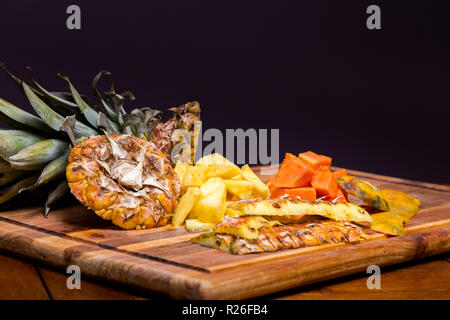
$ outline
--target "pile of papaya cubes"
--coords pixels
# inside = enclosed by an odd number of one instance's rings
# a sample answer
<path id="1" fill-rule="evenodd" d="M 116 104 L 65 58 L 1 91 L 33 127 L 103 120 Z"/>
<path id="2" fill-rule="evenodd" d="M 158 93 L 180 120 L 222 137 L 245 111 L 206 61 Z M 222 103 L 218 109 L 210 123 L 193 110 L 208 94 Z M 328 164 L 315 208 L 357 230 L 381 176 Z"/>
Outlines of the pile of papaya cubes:
<path id="1" fill-rule="evenodd" d="M 290 153 L 286 153 L 285 157 L 276 175 L 272 178 L 268 180 L 267 184 L 271 192 L 270 199 L 276 199 L 286 197 L 289 199 L 297 199 L 315 201 L 319 198 L 325 201 L 347 202 L 347 199 L 337 183 L 336 178 L 348 175 L 346 169 L 331 172 L 331 166 L 332 158 L 322 155 L 317 154 L 311 151 L 307 151 L 296 156 Z"/>

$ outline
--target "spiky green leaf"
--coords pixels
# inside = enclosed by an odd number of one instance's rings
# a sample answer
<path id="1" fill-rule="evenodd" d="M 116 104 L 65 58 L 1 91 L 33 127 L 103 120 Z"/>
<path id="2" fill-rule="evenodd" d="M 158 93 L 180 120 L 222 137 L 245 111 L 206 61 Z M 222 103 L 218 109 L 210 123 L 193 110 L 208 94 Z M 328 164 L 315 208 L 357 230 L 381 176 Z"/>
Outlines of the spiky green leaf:
<path id="1" fill-rule="evenodd" d="M 52 161 L 47 165 L 45 167 L 42 171 L 38 179 L 34 185 L 30 186 L 27 190 L 32 190 L 51 181 L 55 180 L 59 178 L 64 177 L 65 173 L 65 169 L 68 164 L 68 157 L 70 153 L 70 149 L 67 149 L 66 152 L 59 157 Z"/>
<path id="2" fill-rule="evenodd" d="M 4 100 L 0 98 L 0 112 L 9 118 L 27 127 L 30 127 L 39 131 L 48 133 L 52 132 L 51 128 L 41 119 L 23 110 Z"/>
<path id="3" fill-rule="evenodd" d="M 17 77 L 14 75 L 7 69 L 6 68 L 3 63 L 0 63 L 0 66 L 4 71 L 18 86 L 22 93 L 24 92 L 22 85 L 22 80 Z M 35 92 L 35 94 L 40 95 L 42 94 L 35 89 L 33 88 L 30 89 Z"/>
<path id="4" fill-rule="evenodd" d="M 11 183 L 16 181 L 20 178 L 25 176 L 28 173 L 21 171 L 14 171 L 9 173 L 8 173 L 1 176 L 0 179 L 0 187 L 3 187 L 10 184 Z"/>
<path id="5" fill-rule="evenodd" d="M 98 128 L 97 123 L 98 116 L 98 112 L 91 108 L 88 103 L 84 101 L 78 92 L 75 88 L 70 81 L 70 79 L 66 76 L 59 74 L 58 75 L 58 76 L 65 80 L 66 80 L 69 85 L 72 94 L 76 103 L 80 109 L 83 115 L 88 122 L 88 123 L 92 125 L 93 127 Z"/>
<path id="6" fill-rule="evenodd" d="M 92 82 L 92 87 L 94 95 L 96 96 L 99 101 L 100 107 L 101 110 L 111 119 L 116 122 L 118 122 L 118 116 L 105 100 L 103 98 L 100 92 L 97 87 L 97 84 L 100 79 L 102 75 L 108 75 L 112 74 L 108 71 L 104 71 L 104 70 L 98 73 L 94 78 Z"/>
<path id="7" fill-rule="evenodd" d="M 27 131 L 20 130 L 0 129 L 0 157 L 9 157 L 17 153 L 21 150 L 41 140 L 45 139 L 43 136 L 31 133 Z"/>
<path id="8" fill-rule="evenodd" d="M 68 143 L 64 141 L 55 139 L 49 139 L 45 140 L 39 141 L 23 149 L 16 154 L 8 158 L 12 168 L 19 170 L 25 170 L 27 171 L 38 170 L 45 167 L 49 162 L 57 158 L 63 154 L 69 147 Z"/>
<path id="9" fill-rule="evenodd" d="M 117 134 L 121 133 L 121 131 L 119 127 L 114 123 L 109 120 L 106 116 L 106 115 L 101 112 L 99 112 L 99 114 L 97 122 L 98 127 L 105 130 L 108 134 L 117 133 Z"/>
<path id="10" fill-rule="evenodd" d="M 69 192 L 69 188 L 66 180 L 62 180 L 58 185 L 53 191 L 51 191 L 49 195 L 45 204 L 44 215 L 45 216 L 47 216 L 50 210 L 52 205 L 54 204 L 66 194 Z"/>
<path id="11" fill-rule="evenodd" d="M 33 108 L 38 114 L 42 120 L 46 122 L 48 126 L 57 131 L 60 131 L 61 126 L 64 122 L 65 118 L 53 110 L 33 92 L 29 86 L 24 82 L 22 83 L 25 93 Z M 79 134 L 87 137 L 98 134 L 97 131 L 78 121 L 76 121 L 75 125 L 75 129 Z"/>
<path id="12" fill-rule="evenodd" d="M 19 181 L 12 186 L 6 193 L 1 196 L 0 197 L 0 204 L 2 204 L 8 201 L 16 196 L 26 188 L 32 185 L 36 182 L 39 177 L 39 174 L 35 174 L 31 176 L 30 176 Z"/>

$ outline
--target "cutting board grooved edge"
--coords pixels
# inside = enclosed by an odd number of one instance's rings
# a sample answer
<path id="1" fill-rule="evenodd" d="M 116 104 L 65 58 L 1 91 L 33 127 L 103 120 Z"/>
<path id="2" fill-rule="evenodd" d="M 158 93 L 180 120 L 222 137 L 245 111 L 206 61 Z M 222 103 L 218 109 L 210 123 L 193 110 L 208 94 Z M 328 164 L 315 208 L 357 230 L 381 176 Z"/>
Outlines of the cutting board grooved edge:
<path id="1" fill-rule="evenodd" d="M 44 233 L 48 235 L 71 240 L 103 249 L 109 250 L 113 252 L 118 252 L 152 261 L 156 261 L 185 268 L 190 269 L 197 271 L 207 273 L 211 272 L 207 269 L 203 268 L 182 263 L 180 263 L 142 253 L 130 251 L 119 249 L 116 247 L 96 243 L 96 242 L 70 236 L 63 233 L 53 231 L 45 229 L 38 227 L 28 225 L 24 223 L 8 219 L 0 216 L 0 220 L 11 224 L 18 225 L 24 228 Z"/>

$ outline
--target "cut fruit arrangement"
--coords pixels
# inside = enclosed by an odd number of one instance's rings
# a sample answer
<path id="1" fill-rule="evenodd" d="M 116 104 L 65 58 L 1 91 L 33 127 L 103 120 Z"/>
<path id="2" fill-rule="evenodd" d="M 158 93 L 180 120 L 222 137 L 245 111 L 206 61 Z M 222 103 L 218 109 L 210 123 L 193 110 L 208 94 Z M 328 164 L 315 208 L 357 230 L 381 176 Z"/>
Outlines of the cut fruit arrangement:
<path id="1" fill-rule="evenodd" d="M 147 229 L 165 225 L 170 222 L 175 226 L 184 225 L 188 231 L 209 231 L 191 239 L 196 243 L 235 254 L 243 254 L 336 243 L 360 242 L 368 237 L 364 228 L 390 235 L 401 235 L 405 233 L 404 225 L 419 211 L 420 201 L 402 192 L 388 189 L 381 190 L 366 181 L 348 175 L 346 169 L 331 171 L 332 158 L 309 151 L 295 155 L 287 153 L 276 175 L 264 184 L 248 165 L 239 167 L 219 154 L 206 155 L 193 164 L 200 130 L 200 108 L 198 102 L 190 102 L 170 110 L 174 113 L 168 121 L 161 122 L 160 111 L 142 107 L 127 114 L 123 105 L 126 97 L 135 99 L 130 92 L 116 93 L 113 86 L 103 97 L 97 88 L 98 79 L 109 72 L 102 71 L 93 79 L 92 88 L 96 103 L 92 103 L 87 96 L 78 93 L 68 78 L 60 75 L 68 84 L 70 92 L 50 92 L 33 80 L 29 68 L 20 79 L 4 69 L 17 84 L 38 116 L 33 115 L 0 98 L 0 119 L 13 129 L 0 129 L 0 187 L 7 188 L 0 197 L 0 205 L 23 192 L 30 192 L 46 184 L 53 187 L 45 204 L 44 212 L 46 216 L 52 205 L 70 191 L 81 204 L 101 217 L 124 229 Z M 365 205 L 358 205 L 352 199 L 358 199 Z"/>
<path id="2" fill-rule="evenodd" d="M 209 155 L 201 159 L 193 166 L 178 162 L 175 169 L 182 180 L 183 195 L 175 210 L 173 223 L 180 226 L 187 217 L 186 228 L 191 231 L 211 230 L 192 239 L 196 243 L 235 254 L 255 253 L 326 244 L 358 242 L 368 238 L 364 228 L 390 235 L 400 235 L 405 233 L 404 224 L 410 220 L 419 209 L 420 201 L 404 193 L 388 189 L 380 190 L 368 182 L 348 175 L 346 169 L 331 172 L 331 158 L 309 151 L 296 156 L 288 153 L 274 178 L 264 185 L 246 164 L 241 169 L 218 154 Z M 363 207 L 349 201 L 352 196 L 366 203 Z"/>

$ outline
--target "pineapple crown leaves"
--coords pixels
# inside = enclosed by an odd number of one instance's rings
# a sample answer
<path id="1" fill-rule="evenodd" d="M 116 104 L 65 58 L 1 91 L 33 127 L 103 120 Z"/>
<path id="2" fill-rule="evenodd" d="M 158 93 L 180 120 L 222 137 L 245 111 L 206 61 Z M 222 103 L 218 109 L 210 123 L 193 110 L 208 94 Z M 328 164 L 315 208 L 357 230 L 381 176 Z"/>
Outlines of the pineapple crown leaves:
<path id="1" fill-rule="evenodd" d="M 132 132 L 135 136 L 143 138 L 148 139 L 151 135 L 156 126 L 160 123 L 161 119 L 160 116 L 162 113 L 161 111 L 152 109 L 147 107 L 136 109 L 131 112 L 131 113 L 124 116 L 124 125 L 127 127 L 131 127 Z"/>
<path id="2" fill-rule="evenodd" d="M 0 121 L 11 126 L 13 130 L 0 130 L 0 160 L 0 187 L 10 186 L 6 193 L 0 195 L 0 205 L 26 190 L 32 190 L 50 182 L 54 188 L 47 199 L 44 213 L 48 214 L 50 207 L 68 192 L 67 182 L 64 175 L 64 170 L 70 149 L 68 142 L 75 144 L 92 135 L 102 134 L 102 129 L 109 133 L 124 133 L 144 138 L 149 138 L 153 130 L 160 121 L 160 111 L 147 108 L 135 109 L 128 115 L 123 105 L 126 99 L 135 100 L 134 95 L 129 91 L 116 93 L 114 86 L 103 97 L 97 87 L 98 82 L 103 75 L 110 75 L 109 71 L 101 71 L 94 78 L 92 82 L 93 94 L 99 104 L 93 104 L 88 97 L 79 93 L 66 75 L 57 74 L 68 83 L 70 92 L 48 91 L 33 78 L 31 68 L 27 67 L 19 78 L 9 72 L 2 62 L 0 66 L 17 85 L 37 114 L 36 116 L 0 98 Z M 13 160 L 20 155 L 27 155 L 20 164 L 16 164 Z"/>

